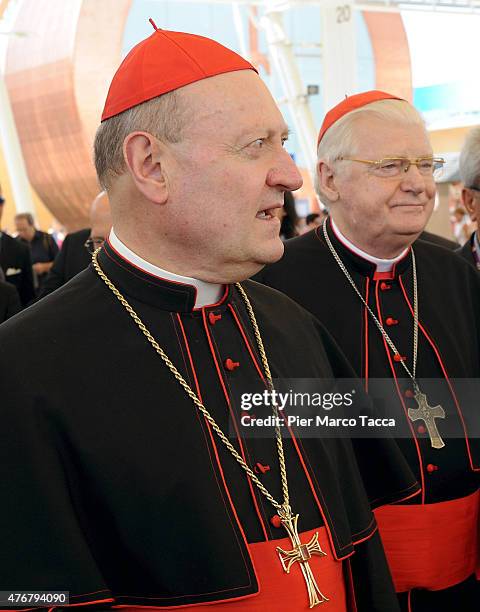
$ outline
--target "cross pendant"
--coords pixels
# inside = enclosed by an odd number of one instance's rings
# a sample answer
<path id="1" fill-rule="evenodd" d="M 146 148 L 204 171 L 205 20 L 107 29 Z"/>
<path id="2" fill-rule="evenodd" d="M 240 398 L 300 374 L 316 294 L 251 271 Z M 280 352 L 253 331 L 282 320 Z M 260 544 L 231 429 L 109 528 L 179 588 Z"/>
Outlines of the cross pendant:
<path id="1" fill-rule="evenodd" d="M 438 449 L 443 448 L 445 444 L 437 428 L 435 420 L 437 418 L 445 418 L 445 412 L 442 406 L 438 405 L 433 407 L 429 406 L 426 395 L 417 388 L 415 390 L 414 396 L 418 406 L 416 409 L 410 408 L 408 410 L 408 417 L 414 422 L 420 419 L 424 421 L 426 427 L 430 438 L 432 448 Z"/>
<path id="2" fill-rule="evenodd" d="M 280 559 L 284 571 L 288 574 L 293 564 L 299 562 L 300 566 L 307 588 L 309 599 L 309 607 L 312 608 L 322 603 L 329 601 L 327 597 L 321 593 L 308 562 L 313 555 L 326 556 L 326 553 L 322 550 L 318 541 L 318 531 L 307 544 L 302 544 L 298 532 L 297 524 L 299 515 L 293 515 L 291 510 L 288 506 L 287 509 L 280 510 L 279 514 L 282 524 L 288 533 L 293 546 L 292 550 L 286 551 L 279 547 L 276 549 Z"/>

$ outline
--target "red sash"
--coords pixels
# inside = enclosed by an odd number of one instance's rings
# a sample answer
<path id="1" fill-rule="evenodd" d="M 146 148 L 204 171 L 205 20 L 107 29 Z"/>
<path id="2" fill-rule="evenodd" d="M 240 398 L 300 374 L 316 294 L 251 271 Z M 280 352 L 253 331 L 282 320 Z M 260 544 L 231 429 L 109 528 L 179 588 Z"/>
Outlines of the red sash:
<path id="1" fill-rule="evenodd" d="M 479 513 L 480 491 L 476 492 L 466 497 L 440 503 L 421 505 L 398 505 L 384 506 L 374 511 L 397 593 L 416 588 L 435 590 L 445 589 L 461 582 L 479 570 Z"/>
<path id="2" fill-rule="evenodd" d="M 196 610 L 207 607 L 216 612 L 304 612 L 309 609 L 307 589 L 298 562 L 293 565 L 289 574 L 284 573 L 276 551 L 277 545 L 287 551 L 291 549 L 289 537 L 284 539 L 250 544 L 249 549 L 252 557 L 260 587 L 260 593 L 235 600 L 221 601 L 217 603 L 176 606 L 173 609 L 179 609 L 183 611 Z M 328 555 L 324 557 L 313 556 L 309 562 L 319 588 L 330 600 L 320 605 L 322 612 L 347 612 L 346 591 L 341 562 L 334 560 L 326 531 L 325 527 L 301 533 L 301 541 L 307 543 L 318 530 L 320 547 Z M 143 612 L 147 610 L 158 610 L 171 609 L 173 607 L 150 607 L 146 606 L 112 606 L 126 612 Z M 228 558 L 224 561 L 228 565 Z"/>

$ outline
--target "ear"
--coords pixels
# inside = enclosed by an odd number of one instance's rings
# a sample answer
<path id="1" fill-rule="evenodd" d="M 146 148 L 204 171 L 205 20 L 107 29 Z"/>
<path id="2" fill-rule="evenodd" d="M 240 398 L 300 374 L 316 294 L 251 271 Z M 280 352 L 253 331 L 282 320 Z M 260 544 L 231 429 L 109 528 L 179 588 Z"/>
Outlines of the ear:
<path id="1" fill-rule="evenodd" d="M 317 166 L 318 180 L 318 186 L 321 191 L 329 201 L 334 202 L 338 200 L 340 196 L 338 189 L 335 182 L 335 174 L 332 167 L 328 165 L 324 160 L 319 161 Z"/>
<path id="2" fill-rule="evenodd" d="M 136 131 L 129 134 L 125 139 L 123 145 L 123 153 L 126 164 L 132 179 L 138 190 L 145 198 L 154 203 L 160 204 L 164 204 L 168 198 L 168 192 L 167 183 L 164 166 L 164 145 L 153 136 L 147 132 Z"/>
<path id="3" fill-rule="evenodd" d="M 476 214 L 475 206 L 474 197 L 470 189 L 466 188 L 463 188 L 461 194 L 461 200 L 471 219 L 474 221 L 476 220 Z"/>

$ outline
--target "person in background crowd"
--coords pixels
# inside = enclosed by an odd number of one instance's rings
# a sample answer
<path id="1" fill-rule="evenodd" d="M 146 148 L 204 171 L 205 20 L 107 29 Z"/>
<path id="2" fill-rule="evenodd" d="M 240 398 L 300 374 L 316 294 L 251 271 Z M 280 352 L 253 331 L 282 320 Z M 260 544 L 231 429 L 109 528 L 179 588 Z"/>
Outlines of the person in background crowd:
<path id="1" fill-rule="evenodd" d="M 291 191 L 286 191 L 284 195 L 284 205 L 280 212 L 281 223 L 280 232 L 280 236 L 283 241 L 285 241 L 299 235 L 299 218 L 296 209 L 295 199 Z"/>
<path id="2" fill-rule="evenodd" d="M 454 234 L 458 244 L 462 246 L 467 242 L 471 234 L 470 221 L 469 217 L 466 210 L 462 206 L 458 206 L 454 211 L 452 216 L 452 220 L 454 228 Z"/>
<path id="3" fill-rule="evenodd" d="M 467 396 L 466 388 L 452 379 L 480 379 L 480 277 L 452 251 L 415 238 L 422 232 L 433 210 L 435 194 L 435 172 L 443 166 L 443 160 L 434 158 L 424 123 L 414 106 L 385 92 L 371 91 L 349 97 L 326 114 L 318 140 L 317 188 L 323 201 L 328 202 L 329 217 L 322 227 L 286 243 L 284 259 L 266 268 L 258 278 L 294 299 L 315 315 L 327 327 L 370 392 L 378 392 L 383 397 L 387 414 L 406 427 L 404 436 L 397 441 L 422 485 L 422 495 L 405 503 L 375 512 L 403 611 L 450 611 L 477 612 L 480 599 L 475 573 L 478 559 L 478 532 L 480 448 L 478 433 L 478 394 Z"/>
<path id="4" fill-rule="evenodd" d="M 480 272 L 480 243 L 479 234 L 480 210 L 480 127 L 476 127 L 469 132 L 461 152 L 459 164 L 461 179 L 464 185 L 461 196 L 462 202 L 470 217 L 471 221 L 477 225 L 477 229 L 471 233 L 464 245 L 458 252 L 470 263 L 474 265 Z"/>
<path id="5" fill-rule="evenodd" d="M 95 141 L 95 163 L 100 182 L 109 194 L 113 223 L 109 237 L 86 271 L 0 328 L 0 422 L 8 434 L 0 446 L 0 480 L 4 497 L 0 506 L 0 580 L 8 589 L 69 590 L 71 604 L 136 611 L 146 605 L 149 609 L 220 610 L 299 612 L 323 602 L 335 612 L 362 611 L 394 612 L 398 607 L 370 506 L 393 502 L 418 493 L 418 485 L 396 446 L 387 440 L 369 440 L 369 452 L 358 456 L 350 439 L 325 439 L 285 437 L 273 428 L 257 437 L 241 434 L 241 402 L 232 389 L 271 389 L 271 377 L 330 378 L 352 372 L 326 331 L 310 314 L 279 292 L 245 279 L 284 252 L 274 211 L 282 206 L 284 192 L 301 187 L 301 175 L 284 146 L 289 131 L 277 106 L 255 69 L 241 57 L 209 38 L 154 28 L 155 32 L 131 50 L 113 78 Z"/>
<path id="6" fill-rule="evenodd" d="M 4 281 L 0 278 L 0 324 L 21 310 L 22 306 L 20 300 L 16 287 Z"/>
<path id="7" fill-rule="evenodd" d="M 83 229 L 67 235 L 48 275 L 44 282 L 38 297 L 40 299 L 53 292 L 71 279 L 91 263 L 91 253 L 97 248 L 102 246 L 112 226 L 110 206 L 107 193 L 103 191 L 96 196 L 91 205 L 90 212 L 91 228 Z"/>
<path id="8" fill-rule="evenodd" d="M 30 249 L 4 232 L 0 231 L 0 263 L 6 282 L 14 285 L 18 292 L 23 307 L 27 306 L 35 297 Z M 0 229 L 1 227 L 1 220 L 5 201 L 0 192 Z"/>
<path id="9" fill-rule="evenodd" d="M 312 230 L 320 226 L 327 215 L 322 211 L 319 213 L 311 213 L 306 216 L 305 221 L 305 226 L 302 231 L 302 234 Z"/>
<path id="10" fill-rule="evenodd" d="M 36 229 L 33 217 L 30 213 L 20 213 L 15 216 L 15 222 L 18 240 L 30 248 L 34 278 L 37 294 L 46 278 L 49 271 L 53 265 L 54 260 L 59 251 L 58 247 L 53 237 L 47 233 L 40 230 Z"/>

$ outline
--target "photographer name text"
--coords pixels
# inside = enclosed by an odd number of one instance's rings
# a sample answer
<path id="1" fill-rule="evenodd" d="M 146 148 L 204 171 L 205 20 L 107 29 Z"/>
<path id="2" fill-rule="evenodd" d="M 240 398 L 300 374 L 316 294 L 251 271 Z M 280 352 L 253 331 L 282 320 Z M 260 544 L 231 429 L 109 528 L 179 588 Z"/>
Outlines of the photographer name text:
<path id="1" fill-rule="evenodd" d="M 266 417 L 260 418 L 245 414 L 240 418 L 242 426 L 247 427 L 283 427 L 287 426 L 302 427 L 320 427 L 339 428 L 348 427 L 350 428 L 359 426 L 372 428 L 383 427 L 396 427 L 396 420 L 392 418 L 375 418 L 365 415 L 359 415 L 355 417 L 341 418 L 334 418 L 327 416 L 303 417 L 292 415 L 283 417 L 271 415 Z"/>

